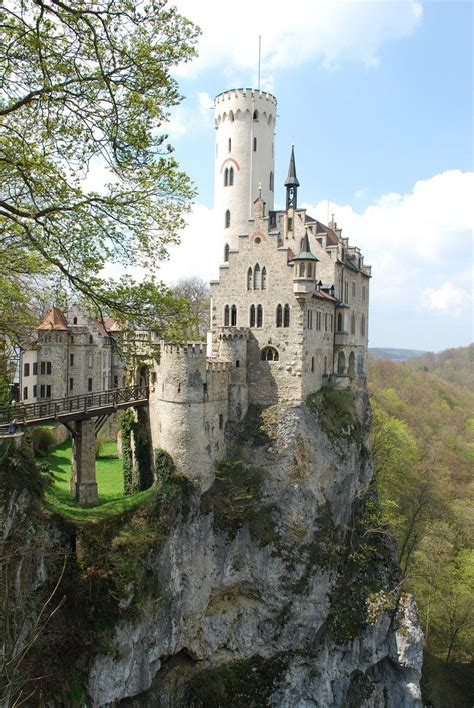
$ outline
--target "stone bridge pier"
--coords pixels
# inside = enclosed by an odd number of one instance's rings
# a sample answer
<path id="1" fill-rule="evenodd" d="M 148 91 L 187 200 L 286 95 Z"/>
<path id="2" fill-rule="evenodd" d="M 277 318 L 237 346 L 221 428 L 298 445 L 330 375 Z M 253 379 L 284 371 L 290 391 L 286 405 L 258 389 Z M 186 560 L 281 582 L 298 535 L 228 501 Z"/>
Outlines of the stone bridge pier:
<path id="1" fill-rule="evenodd" d="M 92 419 L 76 420 L 71 424 L 72 442 L 72 471 L 70 487 L 71 493 L 79 504 L 84 505 L 98 503 L 98 490 L 96 478 L 96 436 L 95 421 Z"/>

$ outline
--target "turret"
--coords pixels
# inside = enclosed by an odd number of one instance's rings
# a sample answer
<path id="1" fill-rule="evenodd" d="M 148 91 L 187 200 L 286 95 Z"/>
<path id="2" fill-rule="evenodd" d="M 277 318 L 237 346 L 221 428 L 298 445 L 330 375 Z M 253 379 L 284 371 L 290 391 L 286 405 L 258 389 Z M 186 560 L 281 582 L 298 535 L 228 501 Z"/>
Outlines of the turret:
<path id="1" fill-rule="evenodd" d="M 293 277 L 293 290 L 298 299 L 303 297 L 315 291 L 316 271 L 316 264 L 318 260 L 311 252 L 307 230 L 302 241 L 302 246 L 299 254 L 289 262 L 293 265 L 294 270 Z"/>
<path id="2" fill-rule="evenodd" d="M 268 93 L 251 89 L 235 89 L 219 94 L 215 100 L 216 149 L 215 162 L 215 208 L 223 234 L 222 249 L 222 260 L 227 260 L 229 250 L 238 250 L 239 234 L 248 233 L 248 220 L 253 217 L 254 200 L 259 196 L 259 185 L 261 185 L 261 197 L 266 204 L 267 212 L 274 209 L 274 135 L 276 112 L 276 99 Z"/>
<path id="3" fill-rule="evenodd" d="M 296 171 L 294 150 L 294 146 L 292 146 L 288 175 L 285 182 L 286 192 L 286 209 L 296 209 L 297 205 L 297 189 L 300 185 L 296 175 Z"/>

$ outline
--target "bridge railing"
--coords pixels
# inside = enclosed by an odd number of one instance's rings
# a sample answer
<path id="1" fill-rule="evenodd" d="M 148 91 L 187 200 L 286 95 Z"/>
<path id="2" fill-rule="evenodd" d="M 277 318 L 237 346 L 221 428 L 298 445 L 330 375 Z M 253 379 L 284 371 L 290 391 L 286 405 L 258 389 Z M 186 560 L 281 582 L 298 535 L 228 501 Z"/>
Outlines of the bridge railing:
<path id="1" fill-rule="evenodd" d="M 64 398 L 37 402 L 32 404 L 19 404 L 0 409 L 0 424 L 7 424 L 15 420 L 20 423 L 35 420 L 60 418 L 71 414 L 111 408 L 122 407 L 128 403 L 132 405 L 134 401 L 140 401 L 148 398 L 148 386 L 135 386 L 118 389 L 111 389 L 99 392 L 83 394 Z"/>

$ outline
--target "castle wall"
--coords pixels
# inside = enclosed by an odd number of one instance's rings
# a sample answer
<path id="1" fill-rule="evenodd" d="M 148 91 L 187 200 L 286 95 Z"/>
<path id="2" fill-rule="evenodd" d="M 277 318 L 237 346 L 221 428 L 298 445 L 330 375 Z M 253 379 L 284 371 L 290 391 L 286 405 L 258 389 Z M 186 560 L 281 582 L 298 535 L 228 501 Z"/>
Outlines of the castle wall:
<path id="1" fill-rule="evenodd" d="M 161 347 L 160 360 L 155 363 L 149 399 L 152 443 L 154 449 L 163 448 L 172 456 L 178 470 L 199 482 L 204 491 L 212 484 L 214 478 L 213 467 L 215 462 L 226 455 L 224 432 L 228 417 L 228 396 L 230 381 L 230 364 L 226 362 L 211 362 L 207 360 L 205 344 L 176 345 L 163 343 Z"/>

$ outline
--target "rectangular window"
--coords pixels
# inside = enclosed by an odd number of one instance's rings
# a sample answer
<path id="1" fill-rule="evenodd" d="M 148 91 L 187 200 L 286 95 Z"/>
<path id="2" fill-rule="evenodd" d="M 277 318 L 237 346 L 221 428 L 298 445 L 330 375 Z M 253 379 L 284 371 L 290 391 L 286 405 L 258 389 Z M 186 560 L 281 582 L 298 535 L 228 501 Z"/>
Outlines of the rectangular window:
<path id="1" fill-rule="evenodd" d="M 91 368 L 93 367 L 93 354 L 89 354 L 88 357 L 88 367 Z"/>
<path id="2" fill-rule="evenodd" d="M 316 328 L 319 332 L 321 329 L 321 312 L 318 311 L 316 314 Z"/>
<path id="3" fill-rule="evenodd" d="M 37 375 L 38 371 L 38 366 L 37 362 L 34 362 L 33 365 L 33 375 Z"/>
<path id="4" fill-rule="evenodd" d="M 51 398 L 51 389 L 52 389 L 51 385 L 47 385 L 46 388 L 46 398 Z"/>
<path id="5" fill-rule="evenodd" d="M 69 390 L 72 391 L 74 386 L 74 382 L 73 378 L 70 378 L 69 381 Z"/>
<path id="6" fill-rule="evenodd" d="M 344 302 L 347 303 L 349 302 L 348 291 L 348 284 L 347 281 L 344 285 Z"/>
<path id="7" fill-rule="evenodd" d="M 52 364 L 49 360 L 46 364 L 46 372 L 47 374 L 51 374 L 52 370 Z"/>
<path id="8" fill-rule="evenodd" d="M 308 310 L 307 317 L 307 325 L 309 330 L 312 330 L 313 326 L 313 315 L 312 310 Z"/>
<path id="9" fill-rule="evenodd" d="M 88 378 L 88 391 L 91 392 L 93 387 L 93 380 L 92 378 Z"/>
<path id="10" fill-rule="evenodd" d="M 328 315 L 329 314 L 325 313 L 325 331 L 328 331 Z"/>
<path id="11" fill-rule="evenodd" d="M 45 392 L 46 388 L 45 385 L 41 385 L 40 388 L 40 398 L 44 398 L 45 396 Z"/>
<path id="12" fill-rule="evenodd" d="M 70 356 L 70 366 L 73 366 L 74 364 L 74 354 L 71 353 Z"/>
<path id="13" fill-rule="evenodd" d="M 33 388 L 33 398 L 35 398 L 36 400 L 37 394 L 37 385 L 34 385 Z"/>
<path id="14" fill-rule="evenodd" d="M 30 375 L 30 365 L 29 363 L 25 363 L 24 366 L 24 375 L 25 377 Z"/>
<path id="15" fill-rule="evenodd" d="M 223 428 L 223 414 L 219 414 L 219 429 L 222 430 Z"/>
<path id="16" fill-rule="evenodd" d="M 29 399 L 28 398 L 28 387 L 24 387 L 23 392 L 23 400 Z"/>
<path id="17" fill-rule="evenodd" d="M 330 316 L 330 331 L 333 332 L 334 324 L 334 316 L 332 313 Z"/>
<path id="18" fill-rule="evenodd" d="M 43 376 L 46 372 L 46 363 L 45 361 L 41 361 L 40 366 L 40 371 Z"/>

